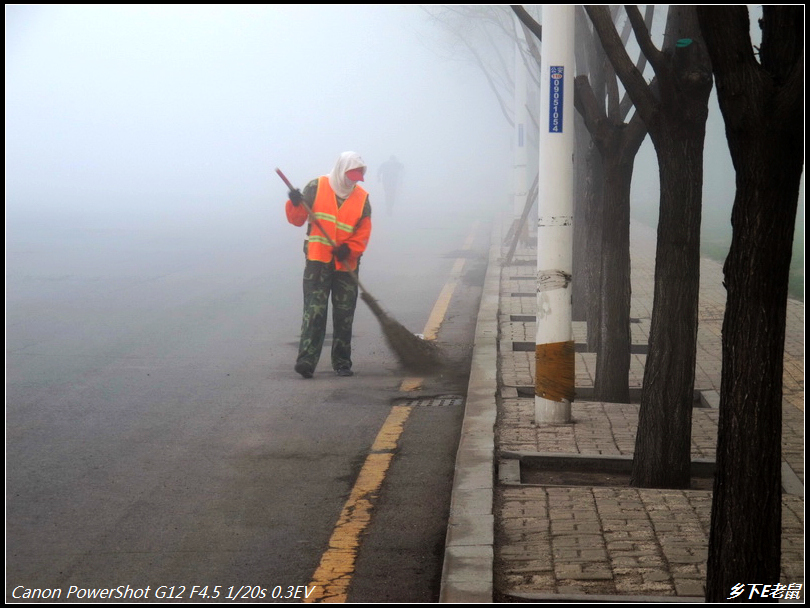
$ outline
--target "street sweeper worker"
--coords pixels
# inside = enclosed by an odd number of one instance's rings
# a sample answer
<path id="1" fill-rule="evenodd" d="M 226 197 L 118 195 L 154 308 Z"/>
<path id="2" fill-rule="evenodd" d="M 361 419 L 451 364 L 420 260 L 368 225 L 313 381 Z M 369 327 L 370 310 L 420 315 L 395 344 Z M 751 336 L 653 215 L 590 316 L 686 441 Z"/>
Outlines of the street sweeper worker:
<path id="1" fill-rule="evenodd" d="M 294 370 L 305 378 L 312 378 L 320 357 L 326 331 L 330 294 L 332 303 L 333 342 L 331 352 L 332 367 L 338 376 L 352 376 L 351 344 L 353 320 L 358 296 L 358 284 L 356 277 L 361 256 L 366 249 L 371 232 L 371 210 L 368 193 L 357 183 L 363 181 L 367 166 L 356 152 L 343 152 L 338 158 L 331 172 L 309 182 L 302 191 L 295 189 L 289 191 L 285 209 L 288 221 L 297 227 L 309 222 L 304 247 L 306 259 L 303 281 L 303 316 L 298 355 Z M 311 217 L 307 207 L 311 210 L 315 220 Z"/>

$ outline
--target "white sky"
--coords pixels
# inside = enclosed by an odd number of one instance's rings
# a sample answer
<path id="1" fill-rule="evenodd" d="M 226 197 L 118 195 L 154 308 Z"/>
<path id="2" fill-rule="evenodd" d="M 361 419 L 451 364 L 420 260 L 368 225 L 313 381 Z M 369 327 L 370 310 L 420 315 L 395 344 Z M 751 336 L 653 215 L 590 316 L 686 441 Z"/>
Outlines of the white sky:
<path id="1" fill-rule="evenodd" d="M 394 153 L 405 165 L 411 205 L 428 212 L 438 207 L 450 211 L 475 205 L 510 204 L 511 132 L 481 74 L 472 65 L 446 59 L 445 34 L 429 23 L 418 5 L 6 5 L 6 218 L 113 221 L 120 218 L 182 223 L 191 214 L 217 216 L 279 203 L 286 191 L 272 170 L 280 166 L 296 184 L 328 172 L 340 151 L 355 150 L 363 156 L 373 177 L 376 167 Z M 707 132 L 703 225 L 728 230 L 734 183 L 721 116 L 713 100 Z M 637 157 L 632 198 L 634 206 L 658 204 L 657 165 L 648 138 Z M 377 182 L 367 182 L 373 201 L 383 202 Z"/>
<path id="2" fill-rule="evenodd" d="M 443 60 L 430 49 L 431 38 L 440 36 L 417 6 L 347 5 L 167 5 L 6 5 L 6 201 L 8 215 L 167 215 L 195 210 L 210 212 L 247 201 L 275 202 L 287 192 L 273 171 L 280 166 L 296 184 L 328 172 L 340 152 L 353 149 L 362 155 L 372 174 L 392 153 L 402 161 L 418 204 L 477 199 L 504 195 L 510 132 L 482 78 L 472 68 Z M 368 183 L 374 200 L 374 183 Z"/>

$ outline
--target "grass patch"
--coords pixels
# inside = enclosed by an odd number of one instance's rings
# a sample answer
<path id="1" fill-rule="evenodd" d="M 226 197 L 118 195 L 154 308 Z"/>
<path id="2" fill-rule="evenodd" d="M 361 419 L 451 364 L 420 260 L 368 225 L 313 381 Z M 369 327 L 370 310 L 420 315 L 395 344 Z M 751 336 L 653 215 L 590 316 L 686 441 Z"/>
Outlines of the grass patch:
<path id="1" fill-rule="evenodd" d="M 704 217 L 701 234 L 701 255 L 713 260 L 723 263 L 727 256 L 731 240 L 731 231 L 729 226 L 714 218 Z M 797 218 L 797 224 L 795 230 L 788 288 L 789 297 L 804 302 L 804 226 L 803 215 Z M 639 210 L 634 210 L 633 219 L 653 228 L 657 227 L 657 213 Z"/>

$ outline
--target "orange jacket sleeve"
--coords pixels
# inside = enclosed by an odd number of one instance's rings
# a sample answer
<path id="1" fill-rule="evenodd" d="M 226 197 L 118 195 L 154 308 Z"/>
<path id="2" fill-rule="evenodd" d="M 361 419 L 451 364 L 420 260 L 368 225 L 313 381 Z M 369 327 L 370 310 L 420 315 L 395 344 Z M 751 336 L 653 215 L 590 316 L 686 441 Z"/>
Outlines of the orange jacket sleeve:
<path id="1" fill-rule="evenodd" d="M 294 206 L 290 200 L 287 200 L 285 207 L 286 215 L 288 222 L 296 226 L 302 226 L 308 219 L 308 215 L 306 210 L 303 205 Z"/>
<path id="2" fill-rule="evenodd" d="M 290 223 L 296 226 L 301 226 L 308 221 L 309 217 L 307 212 L 303 205 L 294 206 L 290 200 L 287 200 L 285 208 L 287 218 Z M 302 194 L 304 201 L 312 209 L 315 197 L 317 192 L 318 180 L 316 179 L 310 181 L 304 188 Z"/>

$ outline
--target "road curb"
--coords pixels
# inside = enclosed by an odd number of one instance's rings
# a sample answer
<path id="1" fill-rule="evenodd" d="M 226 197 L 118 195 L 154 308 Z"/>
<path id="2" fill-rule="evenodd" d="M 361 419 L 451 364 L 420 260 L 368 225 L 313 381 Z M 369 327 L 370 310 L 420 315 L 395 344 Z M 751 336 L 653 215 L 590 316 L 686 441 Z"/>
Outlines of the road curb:
<path id="1" fill-rule="evenodd" d="M 477 319 L 470 375 L 460 440 L 456 460 L 439 601 L 445 603 L 493 603 L 494 521 L 493 502 L 495 468 L 494 459 L 494 432 L 496 420 L 498 315 L 500 292 L 500 228 L 497 220 L 492 233 L 487 270 Z"/>

